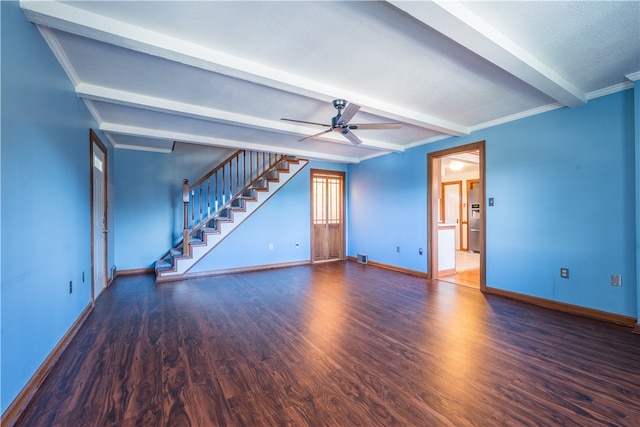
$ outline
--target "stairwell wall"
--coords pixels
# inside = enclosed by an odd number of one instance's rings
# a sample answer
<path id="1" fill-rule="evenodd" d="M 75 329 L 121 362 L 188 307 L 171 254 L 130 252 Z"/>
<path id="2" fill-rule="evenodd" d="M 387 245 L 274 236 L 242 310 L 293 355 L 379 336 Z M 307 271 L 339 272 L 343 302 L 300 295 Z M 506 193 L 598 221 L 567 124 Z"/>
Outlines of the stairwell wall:
<path id="1" fill-rule="evenodd" d="M 36 27 L 27 21 L 18 2 L 4 2 L 0 3 L 1 53 L 2 70 L 1 79 L 1 189 L 0 196 L 2 209 L 0 246 L 1 284 L 1 350 L 0 409 L 3 413 L 91 301 L 91 231 L 89 129 L 98 127 L 83 102 L 75 95 L 73 86 Z M 112 168 L 108 171 L 109 203 L 113 202 Z M 107 253 L 109 265 L 113 263 L 113 251 Z M 114 152 L 107 143 L 109 161 Z M 69 281 L 73 281 L 73 292 L 69 293 Z M 108 142 L 101 133 L 97 132 L 104 143 Z"/>
<path id="2" fill-rule="evenodd" d="M 115 257 L 117 269 L 121 271 L 149 268 L 182 238 L 183 220 L 182 187 L 184 178 L 193 183 L 237 150 L 194 145 L 177 144 L 173 152 L 166 153 L 126 150 L 116 150 L 115 157 L 116 213 Z"/>
<path id="3" fill-rule="evenodd" d="M 115 260 L 118 271 L 149 268 L 182 238 L 183 217 L 182 194 L 182 180 L 186 178 L 194 182 L 236 150 L 230 149 L 219 149 L 203 146 L 184 146 L 169 154 L 140 151 L 115 150 L 116 215 L 115 222 Z M 346 171 L 347 166 L 343 165 L 312 161 L 265 204 L 198 264 L 197 272 L 232 268 L 296 262 L 310 259 L 310 196 L 309 167 Z M 268 243 L 273 243 L 274 250 L 268 250 Z M 300 247 L 294 248 L 296 240 Z"/>
<path id="4" fill-rule="evenodd" d="M 368 254 L 370 260 L 427 273 L 427 257 L 418 255 L 418 248 L 427 248 L 427 153 L 483 140 L 486 141 L 486 196 L 495 198 L 495 206 L 486 208 L 487 231 L 486 286 L 555 301 L 637 318 L 636 243 L 633 90 L 625 90 L 591 100 L 583 107 L 560 109 L 474 132 L 468 136 L 442 140 L 411 149 L 405 152 L 372 159 L 350 167 L 349 255 L 354 256 L 359 252 Z M 623 275 L 623 287 L 610 286 L 610 277 L 613 273 Z M 560 267 L 570 268 L 570 279 L 560 279 Z"/>
<path id="5" fill-rule="evenodd" d="M 238 228 L 226 238 L 189 271 L 192 273 L 199 273 L 258 266 L 293 263 L 309 261 L 311 257 L 311 249 L 310 204 L 311 200 L 310 169 L 318 169 L 347 172 L 347 165 L 315 161 L 311 162 L 299 172 Z M 271 244 L 273 249 L 269 249 Z"/>

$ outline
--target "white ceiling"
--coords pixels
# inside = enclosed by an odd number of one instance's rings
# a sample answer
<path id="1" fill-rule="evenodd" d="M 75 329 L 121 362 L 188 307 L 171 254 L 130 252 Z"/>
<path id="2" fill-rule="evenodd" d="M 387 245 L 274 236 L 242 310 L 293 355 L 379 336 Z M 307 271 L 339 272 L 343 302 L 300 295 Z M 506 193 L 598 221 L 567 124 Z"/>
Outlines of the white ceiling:
<path id="1" fill-rule="evenodd" d="M 40 30 L 107 138 L 117 148 L 170 151 L 174 141 L 228 148 L 247 148 L 350 163 L 408 148 L 564 106 L 576 109 L 592 98 L 631 87 L 640 74 L 640 1 L 487 1 L 459 2 L 197 1 L 97 1 L 41 2 L 21 1 L 25 14 Z M 327 138 L 297 141 L 326 129 L 318 126 L 281 121 L 281 117 L 329 124 L 336 112 L 330 102 L 339 97 L 362 106 L 351 123 L 402 122 L 400 130 L 355 130 L 364 144 L 355 146 L 338 133 L 329 133 Z"/>

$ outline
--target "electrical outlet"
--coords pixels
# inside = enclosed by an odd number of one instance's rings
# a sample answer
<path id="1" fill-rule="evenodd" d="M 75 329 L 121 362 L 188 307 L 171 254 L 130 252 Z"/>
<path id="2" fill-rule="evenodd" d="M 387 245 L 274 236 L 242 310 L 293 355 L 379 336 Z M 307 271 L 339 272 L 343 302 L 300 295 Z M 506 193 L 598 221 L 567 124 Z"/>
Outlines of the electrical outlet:
<path id="1" fill-rule="evenodd" d="M 299 242 L 296 242 L 295 245 L 296 248 L 299 248 Z"/>
<path id="2" fill-rule="evenodd" d="M 423 248 L 419 248 L 419 255 L 423 255 Z"/>
<path id="3" fill-rule="evenodd" d="M 621 275 L 617 274 L 611 274 L 611 286 L 621 287 L 622 285 L 622 279 Z"/>
<path id="4" fill-rule="evenodd" d="M 69 284 L 69 294 L 72 294 L 73 290 L 72 285 L 72 281 L 70 281 Z"/>
<path id="5" fill-rule="evenodd" d="M 560 277 L 566 279 L 570 278 L 569 277 L 569 269 L 567 268 L 561 268 L 560 271 Z"/>
<path id="6" fill-rule="evenodd" d="M 269 250 L 273 250 L 274 246 L 273 243 L 269 243 L 268 248 Z"/>
<path id="7" fill-rule="evenodd" d="M 400 252 L 400 248 L 398 245 L 396 248 L 396 252 L 399 253 Z"/>

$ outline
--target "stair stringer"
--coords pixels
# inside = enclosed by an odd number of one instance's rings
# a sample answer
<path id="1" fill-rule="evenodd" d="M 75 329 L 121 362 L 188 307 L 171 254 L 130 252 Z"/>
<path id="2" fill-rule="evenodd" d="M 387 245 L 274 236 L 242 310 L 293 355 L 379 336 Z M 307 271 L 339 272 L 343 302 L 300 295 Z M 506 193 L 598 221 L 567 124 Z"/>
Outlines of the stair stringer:
<path id="1" fill-rule="evenodd" d="M 266 188 L 254 187 L 254 197 L 242 197 L 243 203 L 241 208 L 231 208 L 229 218 L 218 219 L 218 230 L 209 231 L 203 228 L 203 237 L 201 241 L 196 241 L 190 245 L 190 254 L 174 254 L 171 268 L 166 269 L 156 268 L 156 281 L 180 280 L 203 258 L 217 246 L 265 203 L 290 180 L 308 164 L 308 160 L 298 158 L 294 161 L 288 160 L 288 170 L 278 169 L 278 178 L 265 178 Z"/>

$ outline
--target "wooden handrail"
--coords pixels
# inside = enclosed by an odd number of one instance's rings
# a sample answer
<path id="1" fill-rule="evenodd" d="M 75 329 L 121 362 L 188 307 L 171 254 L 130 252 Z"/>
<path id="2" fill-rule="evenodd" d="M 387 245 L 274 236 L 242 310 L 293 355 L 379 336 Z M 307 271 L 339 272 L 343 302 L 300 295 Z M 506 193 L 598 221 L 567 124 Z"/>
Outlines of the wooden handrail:
<path id="1" fill-rule="evenodd" d="M 201 178 L 189 188 L 190 191 L 194 190 L 198 186 L 217 172 L 222 168 L 234 158 L 238 157 L 240 154 L 245 152 L 245 150 L 238 150 L 230 156 Z"/>
<path id="2" fill-rule="evenodd" d="M 238 150 L 189 187 L 186 178 L 183 182 L 184 223 L 183 232 L 183 254 L 189 253 L 189 238 L 202 228 L 212 219 L 219 215 L 221 211 L 231 206 L 231 203 L 258 181 L 265 178 L 271 172 L 288 156 L 279 154 L 242 150 Z"/>
<path id="3" fill-rule="evenodd" d="M 191 230 L 191 234 L 192 234 L 203 228 L 206 223 L 212 219 L 221 211 L 230 206 L 233 201 L 238 195 L 243 193 L 249 189 L 258 181 L 265 178 L 269 173 L 276 169 L 278 165 L 281 161 L 287 157 L 283 155 L 277 159 L 277 161 L 270 165 L 270 167 L 261 174 L 254 180 L 248 183 L 239 191 L 234 194 L 234 197 L 229 198 L 216 212 L 212 213 L 209 217 L 205 219 L 197 226 Z"/>

